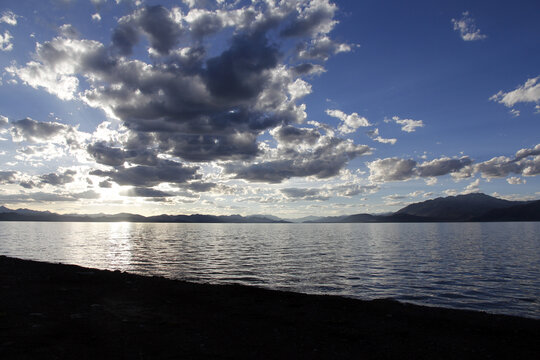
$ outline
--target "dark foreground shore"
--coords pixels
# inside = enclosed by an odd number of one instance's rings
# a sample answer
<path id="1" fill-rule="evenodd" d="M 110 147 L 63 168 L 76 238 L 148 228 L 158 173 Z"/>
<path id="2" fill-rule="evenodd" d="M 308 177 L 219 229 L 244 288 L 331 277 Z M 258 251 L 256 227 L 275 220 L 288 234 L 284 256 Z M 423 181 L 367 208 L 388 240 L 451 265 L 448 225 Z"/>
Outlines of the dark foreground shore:
<path id="1" fill-rule="evenodd" d="M 317 296 L 265 290 L 251 287 L 206 285 L 63 265 L 27 261 L 0 256 L 0 359 L 191 359 L 196 358 L 229 359 L 245 358 L 254 359 L 292 359 L 296 358 L 413 359 L 540 359 L 540 320 L 410 305 L 387 300 L 363 301 L 331 296 Z"/>

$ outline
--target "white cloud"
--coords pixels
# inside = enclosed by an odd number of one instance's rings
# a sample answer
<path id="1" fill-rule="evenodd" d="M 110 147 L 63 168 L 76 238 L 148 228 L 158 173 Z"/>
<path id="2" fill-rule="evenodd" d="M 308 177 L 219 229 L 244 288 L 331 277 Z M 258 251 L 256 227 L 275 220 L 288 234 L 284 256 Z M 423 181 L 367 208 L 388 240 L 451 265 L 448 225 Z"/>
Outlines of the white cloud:
<path id="1" fill-rule="evenodd" d="M 514 106 L 516 103 L 527 102 L 534 102 L 538 103 L 540 100 L 540 83 L 538 83 L 540 76 L 538 77 L 529 79 L 522 85 L 513 90 L 508 92 L 500 91 L 496 94 L 490 97 L 489 99 L 505 105 L 505 106 L 510 107 Z M 537 104 L 535 109 L 539 110 L 540 106 Z"/>
<path id="2" fill-rule="evenodd" d="M 401 119 L 397 116 L 393 116 L 391 120 L 389 119 L 385 119 L 385 122 L 389 122 L 393 121 L 398 124 L 402 125 L 401 130 L 407 132 L 415 132 L 416 128 L 423 127 L 424 127 L 424 124 L 422 120 L 405 119 Z"/>
<path id="3" fill-rule="evenodd" d="M 526 180 L 518 177 L 509 177 L 511 178 L 507 178 L 506 180 L 508 183 L 513 185 L 524 184 L 526 183 Z"/>
<path id="4" fill-rule="evenodd" d="M 96 13 L 92 15 L 91 18 L 92 20 L 98 22 L 102 20 L 100 19 L 102 19 L 100 14 L 98 13 Z"/>
<path id="5" fill-rule="evenodd" d="M 343 123 L 338 126 L 338 131 L 343 134 L 353 133 L 360 127 L 366 127 L 371 125 L 367 119 L 367 118 L 360 116 L 355 112 L 349 115 L 340 110 L 327 109 L 326 113 L 330 116 L 340 119 Z"/>
<path id="6" fill-rule="evenodd" d="M 379 134 L 379 129 L 377 128 L 375 129 L 367 132 L 367 135 L 375 141 L 382 143 L 388 143 L 394 145 L 397 141 L 397 139 L 393 138 L 382 138 Z"/>
<path id="7" fill-rule="evenodd" d="M 9 31 L 6 30 L 3 35 L 1 33 L 0 36 L 0 51 L 10 51 L 13 49 L 13 45 L 11 41 L 13 39 Z"/>
<path id="8" fill-rule="evenodd" d="M 513 117 L 519 117 L 520 115 L 520 111 L 516 109 L 512 109 L 511 108 L 510 113 Z"/>
<path id="9" fill-rule="evenodd" d="M 454 19 L 451 20 L 453 24 L 453 29 L 459 32 L 461 37 L 465 41 L 474 41 L 481 40 L 487 38 L 487 35 L 481 34 L 480 30 L 476 26 L 475 21 L 470 15 L 468 11 L 462 13 L 462 17 L 458 20 Z"/>
<path id="10" fill-rule="evenodd" d="M 465 194 L 471 193 L 475 193 L 480 191 L 479 187 L 480 183 L 480 179 L 476 179 L 468 185 L 467 185 L 462 193 Z"/>
<path id="11" fill-rule="evenodd" d="M 15 15 L 12 11 L 3 11 L 0 18 L 0 23 L 6 23 L 6 24 L 14 26 L 17 25 L 17 17 L 19 16 Z"/>

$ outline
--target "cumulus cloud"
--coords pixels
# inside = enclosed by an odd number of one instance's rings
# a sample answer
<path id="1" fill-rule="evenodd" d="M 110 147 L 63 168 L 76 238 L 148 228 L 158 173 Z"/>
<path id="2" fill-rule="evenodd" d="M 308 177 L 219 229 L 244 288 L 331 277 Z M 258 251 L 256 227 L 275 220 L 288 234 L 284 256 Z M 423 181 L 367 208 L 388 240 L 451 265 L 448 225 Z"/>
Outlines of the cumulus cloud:
<path id="1" fill-rule="evenodd" d="M 495 157 L 487 161 L 482 162 L 475 165 L 475 170 L 481 173 L 482 177 L 490 179 L 491 178 L 496 178 L 505 177 L 511 174 L 516 174 L 526 176 L 535 176 L 540 174 L 540 143 L 533 148 L 527 149 L 522 149 L 517 152 L 514 158 L 511 158 L 504 156 Z"/>
<path id="2" fill-rule="evenodd" d="M 71 170 L 67 170 L 62 173 L 52 173 L 46 174 L 39 176 L 39 177 L 41 184 L 47 184 L 55 186 L 62 185 L 73 182 L 75 180 L 73 175 L 75 175 L 76 171 Z"/>
<path id="3" fill-rule="evenodd" d="M 49 142 L 58 142 L 66 144 L 73 147 L 79 147 L 85 135 L 81 133 L 71 126 L 55 122 L 41 122 L 28 118 L 23 119 L 12 122 L 10 130 L 12 138 L 14 142 L 20 142 L 25 141 L 35 143 L 48 141 Z"/>
<path id="4" fill-rule="evenodd" d="M 500 91 L 496 94 L 490 97 L 489 100 L 497 102 L 503 104 L 508 107 L 511 107 L 518 103 L 525 102 L 533 102 L 537 103 L 540 102 L 540 83 L 538 83 L 540 76 L 538 77 L 529 79 L 522 85 L 513 90 L 508 92 Z M 519 110 L 518 113 L 519 116 Z"/>
<path id="5" fill-rule="evenodd" d="M 324 193 L 323 189 L 309 188 L 285 188 L 280 190 L 288 199 L 297 201 L 298 200 L 304 200 L 311 201 L 315 200 L 322 201 L 329 200 L 330 196 Z"/>
<path id="6" fill-rule="evenodd" d="M 201 176 L 197 173 L 198 167 L 192 167 L 176 162 L 168 160 L 159 160 L 154 166 L 141 165 L 126 167 L 124 166 L 118 167 L 113 170 L 94 170 L 90 172 L 90 175 L 105 177 L 110 181 L 113 181 L 120 185 L 130 185 L 140 187 L 152 187 L 162 183 L 183 184 L 191 180 L 199 179 Z"/>
<path id="7" fill-rule="evenodd" d="M 91 17 L 92 21 L 99 22 L 100 22 L 102 18 L 100 14 L 99 13 L 95 13 L 91 15 Z"/>
<path id="8" fill-rule="evenodd" d="M 351 114 L 347 114 L 340 110 L 332 109 L 327 109 L 326 113 L 330 116 L 340 119 L 343 123 L 338 126 L 338 131 L 343 134 L 354 133 L 359 127 L 363 127 L 372 126 L 366 118 L 359 115 L 355 111 Z"/>
<path id="9" fill-rule="evenodd" d="M 11 11 L 7 10 L 2 12 L 0 18 L 0 23 L 4 23 L 13 26 L 17 25 L 17 18 L 18 16 Z"/>
<path id="10" fill-rule="evenodd" d="M 324 135 L 318 130 L 307 128 L 294 129 L 286 126 L 271 133 L 278 142 L 278 148 L 274 150 L 267 150 L 262 161 L 250 164 L 242 163 L 230 163 L 225 165 L 225 173 L 234 174 L 234 178 L 257 182 L 279 183 L 293 177 L 302 177 L 313 176 L 320 179 L 336 176 L 353 158 L 371 153 L 368 146 L 355 144 L 352 140 L 339 138 L 335 136 L 333 132 L 327 130 Z"/>
<path id="11" fill-rule="evenodd" d="M 0 184 L 13 184 L 17 182 L 17 178 L 18 173 L 15 171 L 0 171 Z"/>
<path id="12" fill-rule="evenodd" d="M 525 184 L 526 182 L 526 180 L 518 177 L 510 177 L 506 179 L 507 182 L 512 185 Z"/>
<path id="13" fill-rule="evenodd" d="M 164 183 L 195 187 L 201 178 L 200 167 L 187 163 L 221 161 L 225 176 L 252 181 L 280 182 L 293 177 L 329 178 L 336 175 L 354 158 L 369 153 L 370 148 L 336 136 L 333 131 L 300 127 L 307 117 L 305 105 L 301 103 L 302 98 L 311 92 L 309 77 L 324 72 L 324 66 L 284 55 L 298 49 L 301 58 L 323 60 L 334 54 L 350 50 L 350 45 L 337 43 L 328 35 L 337 23 L 335 16 L 338 7 L 327 0 L 286 0 L 279 2 L 189 2 L 189 11 L 183 7 L 143 6 L 120 18 L 113 30 L 108 44 L 77 37 L 68 26 L 53 39 L 37 44 L 33 60 L 21 66 L 14 64 L 5 69 L 27 85 L 44 90 L 63 100 L 80 100 L 92 107 L 103 110 L 108 117 L 119 121 L 126 130 L 127 137 L 115 139 L 94 135 L 87 143 L 86 152 L 100 167 L 89 174 L 102 177 L 99 186 L 108 186 L 113 182 L 138 188 L 149 188 Z M 39 123 L 29 118 L 14 123 L 12 133 L 16 141 L 41 141 L 55 137 L 68 137 L 74 130 L 58 123 Z M 344 135 L 370 123 L 356 113 L 348 115 L 337 110 L 329 110 L 343 122 L 338 131 Z M 212 42 L 202 39 L 218 33 L 229 40 L 223 48 L 212 48 Z M 149 62 L 134 58 L 140 47 L 148 43 Z M 260 137 L 266 133 L 274 137 L 276 148 L 260 141 Z"/>
<path id="14" fill-rule="evenodd" d="M 462 17 L 459 19 L 452 19 L 453 29 L 459 32 L 461 37 L 465 41 L 476 41 L 485 39 L 487 36 L 481 33 L 480 29 L 477 28 L 475 21 L 470 15 L 468 11 L 462 13 Z"/>
<path id="15" fill-rule="evenodd" d="M 473 163 L 468 157 L 463 157 L 458 159 L 445 157 L 428 161 L 418 164 L 415 160 L 409 159 L 403 159 L 394 157 L 392 158 L 378 159 L 367 164 L 370 171 L 369 179 L 373 182 L 405 181 L 419 177 L 429 179 L 439 176 L 456 173 Z"/>
<path id="16" fill-rule="evenodd" d="M 1 33 L 0 36 L 0 51 L 11 51 L 13 48 L 13 43 L 11 42 L 13 38 L 10 33 L 10 32 L 6 30 L 3 35 Z"/>
<path id="17" fill-rule="evenodd" d="M 401 119 L 397 116 L 393 116 L 392 119 L 385 119 L 385 122 L 392 122 L 392 121 L 400 125 L 402 125 L 401 130 L 407 132 L 415 132 L 417 128 L 424 127 L 424 124 L 422 120 L 405 119 Z"/>

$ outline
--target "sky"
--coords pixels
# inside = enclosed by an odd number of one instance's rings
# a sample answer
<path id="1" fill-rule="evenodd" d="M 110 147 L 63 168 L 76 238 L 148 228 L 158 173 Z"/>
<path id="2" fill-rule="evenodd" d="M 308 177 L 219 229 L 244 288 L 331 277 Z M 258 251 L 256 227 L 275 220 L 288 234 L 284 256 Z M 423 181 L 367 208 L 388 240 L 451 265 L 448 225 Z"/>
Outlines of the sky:
<path id="1" fill-rule="evenodd" d="M 478 192 L 513 200 L 540 199 L 540 1 L 456 1 L 204 0 L 162 1 L 140 0 L 49 0 L 28 2 L 3 0 L 0 6 L 0 205 L 62 213 L 217 214 L 266 214 L 289 218 L 305 216 L 392 212 L 410 203 L 433 198 Z"/>

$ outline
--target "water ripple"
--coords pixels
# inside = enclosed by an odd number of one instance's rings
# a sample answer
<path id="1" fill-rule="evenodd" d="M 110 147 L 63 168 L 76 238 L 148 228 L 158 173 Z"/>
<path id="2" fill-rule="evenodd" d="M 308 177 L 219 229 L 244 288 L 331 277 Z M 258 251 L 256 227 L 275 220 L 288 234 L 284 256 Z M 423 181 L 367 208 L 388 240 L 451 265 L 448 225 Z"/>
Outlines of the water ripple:
<path id="1" fill-rule="evenodd" d="M 144 224 L 122 223 L 16 223 L 2 222 L 0 229 L 0 253 L 23 258 L 67 263 L 210 283 L 235 283 L 318 294 L 333 294 L 365 299 L 385 297 L 416 303 L 510 314 L 540 318 L 540 223 L 384 224 Z"/>

